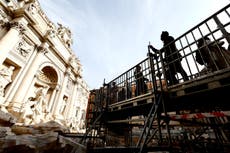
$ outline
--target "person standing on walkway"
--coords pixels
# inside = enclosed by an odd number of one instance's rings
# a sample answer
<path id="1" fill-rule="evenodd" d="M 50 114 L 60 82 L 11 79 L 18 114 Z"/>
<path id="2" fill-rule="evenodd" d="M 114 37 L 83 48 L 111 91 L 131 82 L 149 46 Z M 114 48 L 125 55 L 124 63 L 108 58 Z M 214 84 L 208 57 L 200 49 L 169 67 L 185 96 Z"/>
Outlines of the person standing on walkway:
<path id="1" fill-rule="evenodd" d="M 178 73 L 180 73 L 183 78 L 184 82 L 185 81 L 189 80 L 187 73 L 186 73 L 181 64 L 182 57 L 180 53 L 178 51 L 174 42 L 174 38 L 172 36 L 171 37 L 167 31 L 163 31 L 161 35 L 161 39 L 163 43 L 163 47 L 161 50 L 161 52 L 165 54 L 164 55 L 163 61 L 165 65 L 165 72 L 166 78 L 168 81 L 168 85 L 173 85 L 179 83 L 179 81 L 176 77 L 175 75 Z M 147 46 L 154 52 L 159 54 L 159 50 L 155 49 L 152 45 Z"/>

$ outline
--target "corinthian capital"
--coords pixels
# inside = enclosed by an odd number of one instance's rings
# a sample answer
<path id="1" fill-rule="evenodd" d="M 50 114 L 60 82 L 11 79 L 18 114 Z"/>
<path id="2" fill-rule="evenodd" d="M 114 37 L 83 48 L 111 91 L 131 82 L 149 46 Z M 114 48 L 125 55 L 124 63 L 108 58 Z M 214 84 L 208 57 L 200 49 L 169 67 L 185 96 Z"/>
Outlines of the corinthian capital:
<path id="1" fill-rule="evenodd" d="M 22 34 L 25 30 L 25 26 L 20 22 L 11 22 L 10 25 L 10 27 L 17 30 Z"/>
<path id="2" fill-rule="evenodd" d="M 48 52 L 48 49 L 46 48 L 48 48 L 46 43 L 42 43 L 39 47 L 38 45 L 38 52 L 43 53 L 44 53 L 44 54 Z"/>

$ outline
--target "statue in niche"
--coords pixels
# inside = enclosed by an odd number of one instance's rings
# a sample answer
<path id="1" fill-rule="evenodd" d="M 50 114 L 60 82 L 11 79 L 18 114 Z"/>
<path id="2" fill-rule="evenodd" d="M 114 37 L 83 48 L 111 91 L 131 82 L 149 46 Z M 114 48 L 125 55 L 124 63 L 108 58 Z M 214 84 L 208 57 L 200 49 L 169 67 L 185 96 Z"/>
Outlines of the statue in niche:
<path id="1" fill-rule="evenodd" d="M 0 70 L 0 96 L 4 97 L 5 90 L 6 86 L 12 82 L 12 77 L 15 67 L 13 66 L 8 66 L 10 67 L 5 67 Z"/>
<path id="2" fill-rule="evenodd" d="M 67 89 L 70 90 L 71 90 L 73 85 L 73 81 L 70 79 L 68 79 L 67 85 Z"/>
<path id="3" fill-rule="evenodd" d="M 67 104 L 68 98 L 67 97 L 63 97 L 62 105 L 61 106 L 59 112 L 61 115 L 64 115 L 65 109 Z"/>
<path id="4" fill-rule="evenodd" d="M 48 111 L 47 104 L 48 104 L 46 99 L 46 95 L 49 88 L 50 87 L 46 86 L 44 87 L 39 87 L 36 92 L 35 101 L 37 101 L 37 103 L 35 107 L 35 111 L 37 115 L 41 115 L 43 113 L 48 113 Z"/>

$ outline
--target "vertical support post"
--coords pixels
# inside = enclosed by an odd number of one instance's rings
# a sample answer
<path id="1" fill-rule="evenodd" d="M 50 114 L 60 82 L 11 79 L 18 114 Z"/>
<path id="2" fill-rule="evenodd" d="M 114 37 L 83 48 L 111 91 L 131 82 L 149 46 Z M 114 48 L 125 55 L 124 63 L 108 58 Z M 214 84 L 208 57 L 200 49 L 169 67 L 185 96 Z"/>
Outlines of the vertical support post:
<path id="1" fill-rule="evenodd" d="M 230 33 L 228 33 L 224 26 L 221 22 L 216 15 L 214 16 L 213 17 L 214 20 L 218 26 L 220 30 L 223 34 L 223 35 L 226 39 L 229 44 L 230 44 Z"/>

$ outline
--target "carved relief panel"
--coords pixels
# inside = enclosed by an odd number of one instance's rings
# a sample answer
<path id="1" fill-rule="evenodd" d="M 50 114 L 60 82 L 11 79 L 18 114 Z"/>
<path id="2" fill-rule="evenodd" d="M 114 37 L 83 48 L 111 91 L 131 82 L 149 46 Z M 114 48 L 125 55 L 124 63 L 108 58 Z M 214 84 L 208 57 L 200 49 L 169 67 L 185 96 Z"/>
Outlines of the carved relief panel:
<path id="1" fill-rule="evenodd" d="M 16 47 L 16 51 L 19 55 L 20 53 L 20 56 L 26 59 L 27 57 L 28 59 L 28 57 L 32 51 L 33 50 L 33 46 L 32 46 L 27 42 L 23 39 L 21 39 L 17 45 Z"/>
<path id="2" fill-rule="evenodd" d="M 66 91 L 67 93 L 71 94 L 73 87 L 73 81 L 70 77 L 67 82 Z"/>

